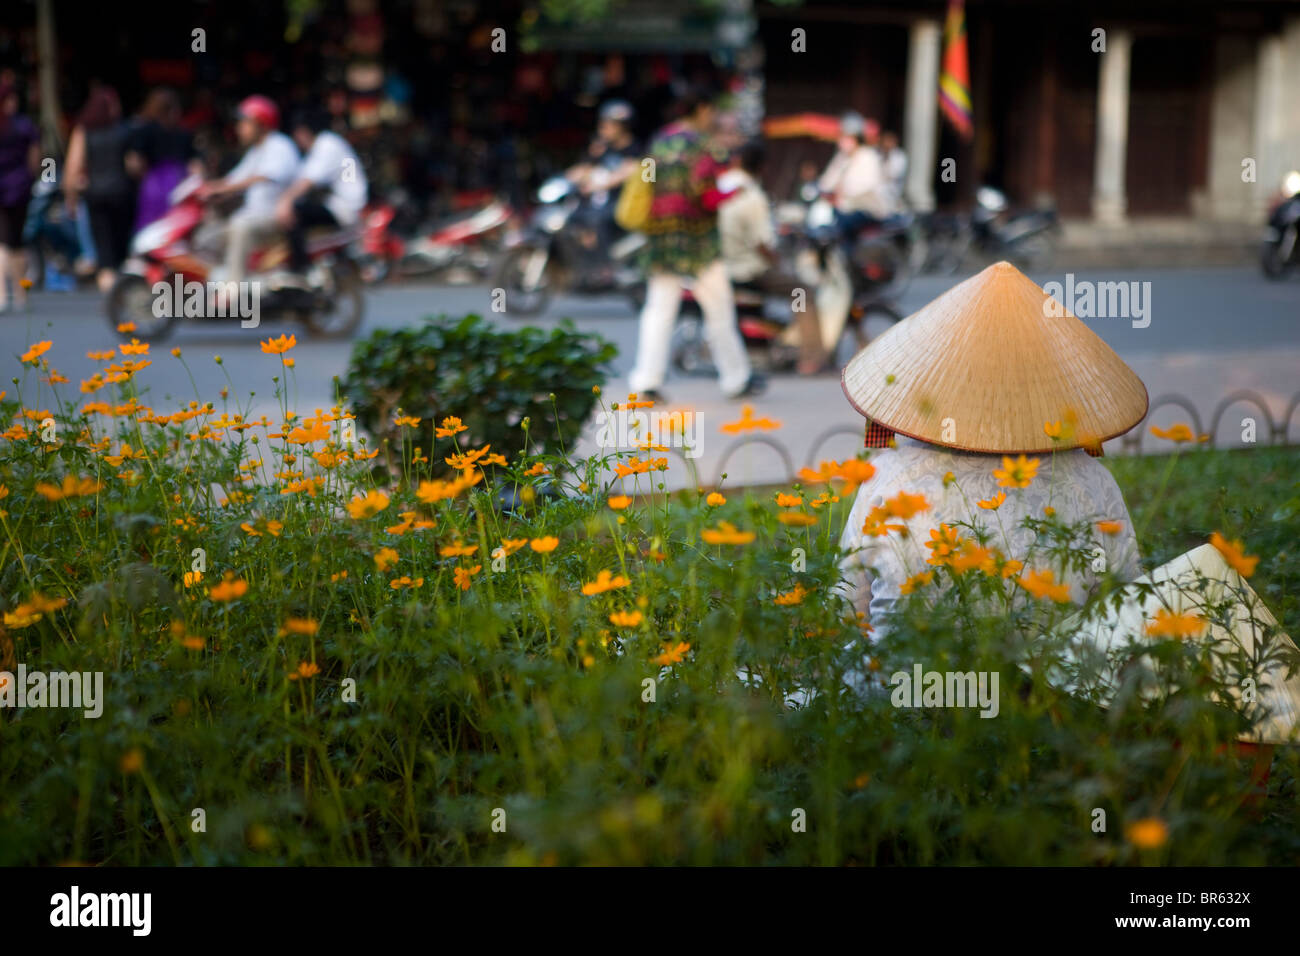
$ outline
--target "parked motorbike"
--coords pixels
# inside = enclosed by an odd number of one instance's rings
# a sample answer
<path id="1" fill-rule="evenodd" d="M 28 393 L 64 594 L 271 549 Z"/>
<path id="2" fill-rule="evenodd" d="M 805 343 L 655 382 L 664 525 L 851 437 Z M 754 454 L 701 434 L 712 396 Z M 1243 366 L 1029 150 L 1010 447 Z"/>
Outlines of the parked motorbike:
<path id="1" fill-rule="evenodd" d="M 1050 264 L 1061 227 L 1055 209 L 1034 209 L 1011 212 L 1006 195 L 993 187 L 982 186 L 976 191 L 974 208 L 968 217 L 957 219 L 941 215 L 930 215 L 925 221 L 928 252 L 925 268 L 943 274 L 956 274 L 972 255 L 991 260 L 1009 260 L 1025 271 L 1046 269 Z"/>
<path id="2" fill-rule="evenodd" d="M 638 310 L 645 296 L 644 279 L 634 263 L 634 255 L 645 243 L 644 235 L 629 232 L 611 243 L 601 242 L 594 228 L 581 228 L 574 219 L 583 202 L 575 186 L 561 175 L 545 181 L 537 192 L 537 204 L 526 230 L 508 240 L 506 251 L 495 274 L 494 285 L 506 291 L 506 312 L 521 318 L 542 313 L 554 293 L 567 292 L 589 295 L 624 294 Z"/>
<path id="3" fill-rule="evenodd" d="M 325 230 L 309 233 L 308 249 L 311 265 L 304 284 L 292 281 L 282 269 L 287 260 L 287 244 L 283 239 L 250 252 L 247 291 L 223 302 L 214 288 L 226 283 L 207 281 L 215 266 L 192 249 L 193 234 L 203 220 L 204 204 L 200 196 L 201 176 L 189 176 L 172 191 L 169 212 L 137 233 L 131 242 L 130 256 L 107 298 L 107 315 L 112 326 L 133 322 L 135 337 L 152 342 L 167 336 L 179 318 L 250 318 L 239 311 L 256 288 L 256 321 L 290 318 L 300 320 L 312 335 L 334 337 L 350 334 L 361 322 L 365 306 L 360 275 L 347 250 L 356 239 L 355 230 Z M 167 291 L 154 289 L 161 282 Z"/>
<path id="4" fill-rule="evenodd" d="M 467 273 L 473 279 L 486 278 L 499 255 L 506 228 L 516 215 L 509 204 L 489 192 L 477 191 L 456 196 L 453 214 L 422 227 L 403 224 L 403 210 L 410 205 L 404 193 L 395 193 L 388 201 L 370 206 L 363 212 L 359 264 L 364 279 L 372 284 L 390 277 L 432 276 L 445 279 L 457 271 Z"/>
<path id="5" fill-rule="evenodd" d="M 1270 209 L 1268 223 L 1261 252 L 1261 267 L 1265 276 L 1271 279 L 1281 279 L 1300 263 L 1300 171 L 1291 171 L 1284 177 L 1279 196 Z"/>

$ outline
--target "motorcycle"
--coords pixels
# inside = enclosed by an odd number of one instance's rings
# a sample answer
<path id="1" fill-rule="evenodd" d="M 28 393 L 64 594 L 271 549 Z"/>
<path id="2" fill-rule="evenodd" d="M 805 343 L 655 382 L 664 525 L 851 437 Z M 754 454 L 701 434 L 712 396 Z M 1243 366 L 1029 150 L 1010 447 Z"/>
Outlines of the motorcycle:
<path id="1" fill-rule="evenodd" d="M 1283 179 L 1280 195 L 1270 209 L 1268 223 L 1261 252 L 1261 267 L 1265 276 L 1271 279 L 1281 279 L 1300 262 L 1300 171 L 1291 171 Z"/>
<path id="2" fill-rule="evenodd" d="M 960 219 L 932 214 L 926 218 L 928 255 L 925 265 L 929 270 L 948 275 L 958 273 L 972 253 L 991 260 L 1007 259 L 1025 271 L 1046 269 L 1050 264 L 1060 230 L 1059 220 L 1054 209 L 1036 209 L 1011 212 L 1007 198 L 1001 191 L 989 186 L 981 186 L 976 190 L 975 207 L 967 218 Z"/>
<path id="3" fill-rule="evenodd" d="M 757 369 L 771 373 L 793 372 L 800 354 L 798 334 L 788 302 L 783 301 L 778 309 L 770 310 L 767 296 L 759 289 L 738 283 L 733 289 L 739 331 L 752 365 Z M 819 313 L 828 364 L 841 368 L 877 334 L 901 320 L 902 315 L 887 299 L 875 298 L 850 307 L 847 319 L 836 332 Z M 702 312 L 687 286 L 683 291 L 682 310 L 674 334 L 670 353 L 672 366 L 682 374 L 711 376 L 717 374 L 705 333 Z"/>
<path id="4" fill-rule="evenodd" d="M 403 211 L 409 205 L 404 194 L 399 191 L 388 202 L 372 205 L 363 213 L 359 263 L 363 276 L 368 283 L 380 282 L 391 276 L 407 277 L 426 276 L 448 277 L 457 270 L 468 272 L 475 278 L 487 277 L 498 255 L 504 231 L 516 214 L 508 204 L 490 193 L 476 192 L 459 195 L 453 203 L 458 209 L 449 216 L 420 229 L 403 226 Z"/>
<path id="5" fill-rule="evenodd" d="M 855 244 L 852 258 L 846 255 L 830 204 L 821 197 L 808 204 L 781 204 L 775 213 L 778 229 L 778 254 L 789 261 L 789 268 L 813 293 L 828 363 L 840 368 L 874 337 L 903 318 L 889 296 L 907 265 L 894 238 L 881 229 Z M 793 371 L 799 358 L 799 341 L 789 301 L 769 309 L 768 299 L 760 289 L 742 283 L 733 286 L 739 332 L 755 367 L 772 372 Z M 675 329 L 670 361 L 683 374 L 714 374 L 714 368 L 705 334 L 702 315 L 688 284 L 683 291 L 682 318 Z"/>
<path id="6" fill-rule="evenodd" d="M 508 240 L 506 250 L 492 283 L 506 292 L 506 312 L 523 318 L 541 314 L 555 292 L 571 292 L 588 295 L 617 293 L 625 295 L 637 310 L 644 303 L 645 282 L 634 262 L 635 253 L 645 245 L 645 237 L 638 233 L 628 233 L 609 244 L 600 241 L 595 228 L 580 228 L 574 218 L 584 203 L 574 184 L 561 175 L 546 180 L 537 192 L 537 204 L 526 230 Z"/>
<path id="7" fill-rule="evenodd" d="M 304 284 L 275 269 L 287 261 L 287 243 L 283 240 L 252 251 L 248 261 L 250 280 L 234 291 L 221 281 L 208 282 L 214 266 L 192 249 L 192 236 L 204 218 L 204 201 L 200 198 L 201 176 L 189 176 L 171 192 L 169 212 L 134 235 L 127 262 L 107 298 L 107 316 L 114 327 L 130 322 L 134 327 L 133 335 L 144 341 L 157 341 L 168 335 L 180 317 L 210 319 L 237 317 L 258 324 L 262 319 L 293 318 L 302 321 L 311 335 L 334 338 L 350 334 L 361 323 L 365 305 L 360 275 L 347 250 L 357 237 L 353 230 L 331 230 L 309 234 L 308 249 L 311 265 Z"/>

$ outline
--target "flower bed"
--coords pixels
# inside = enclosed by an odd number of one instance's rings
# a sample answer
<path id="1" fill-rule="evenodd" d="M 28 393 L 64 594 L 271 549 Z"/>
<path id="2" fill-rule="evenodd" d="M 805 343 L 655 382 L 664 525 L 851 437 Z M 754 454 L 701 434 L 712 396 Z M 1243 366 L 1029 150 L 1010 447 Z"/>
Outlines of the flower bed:
<path id="1" fill-rule="evenodd" d="M 1150 632 L 1165 691 L 1112 704 L 1062 691 L 1047 676 L 1063 650 L 1052 630 L 1070 615 L 1101 609 L 1119 583 L 1108 580 L 1083 609 L 1064 601 L 1051 569 L 1084 558 L 1081 530 L 1043 518 L 1039 559 L 1021 568 L 962 528 L 936 528 L 887 639 L 868 645 L 861 622 L 835 593 L 840 555 L 834 544 L 870 461 L 828 463 L 793 487 L 755 494 L 728 488 L 667 496 L 656 490 L 656 447 L 581 462 L 533 452 L 538 420 L 521 423 L 513 446 L 462 446 L 461 422 L 401 416 L 386 469 L 365 442 L 340 443 L 350 406 L 250 422 L 228 403 L 150 409 L 140 388 L 149 347 L 128 343 L 101 354 L 106 366 L 73 405 L 39 345 L 24 356 L 24 379 L 0 404 L 8 429 L 0 440 L 0 671 L 103 675 L 98 717 L 71 707 L 0 708 L 0 864 L 470 863 L 1292 863 L 1297 847 L 1294 752 L 1279 750 L 1261 803 L 1230 740 L 1241 723 L 1193 642 L 1196 620 L 1152 620 Z M 1253 581 L 1287 625 L 1297 591 L 1295 451 L 1198 452 L 1181 458 L 1115 463 L 1149 551 L 1160 559 L 1219 530 L 1269 547 Z M 1001 674 L 996 720 L 975 709 L 895 706 L 886 676 L 921 669 Z M 928 504 L 905 494 L 874 516 L 881 534 Z M 1030 461 L 1007 463 L 1006 495 L 1035 480 Z M 1250 478 L 1238 492 L 1217 495 L 1197 476 Z M 268 341 L 293 377 L 291 339 Z M 855 673 L 880 690 L 863 694 L 845 689 Z"/>

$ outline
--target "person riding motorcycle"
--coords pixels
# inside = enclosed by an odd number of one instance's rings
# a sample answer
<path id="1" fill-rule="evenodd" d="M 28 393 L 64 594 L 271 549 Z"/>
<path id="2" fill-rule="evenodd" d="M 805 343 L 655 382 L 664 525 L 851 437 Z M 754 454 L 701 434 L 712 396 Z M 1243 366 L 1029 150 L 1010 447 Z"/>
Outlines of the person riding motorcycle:
<path id="1" fill-rule="evenodd" d="M 243 202 L 225 223 L 207 223 L 195 241 L 198 246 L 215 250 L 225 245 L 225 266 L 222 278 L 227 282 L 238 282 L 242 279 L 249 250 L 254 242 L 275 235 L 279 227 L 275 214 L 277 200 L 294 179 L 299 167 L 299 153 L 292 140 L 278 129 L 280 118 L 279 108 L 267 97 L 253 94 L 238 104 L 236 133 L 246 152 L 238 164 L 223 178 L 204 184 L 199 194 L 204 199 L 243 193 Z"/>
<path id="2" fill-rule="evenodd" d="M 818 183 L 819 190 L 830 197 L 835 210 L 837 224 L 847 247 L 868 224 L 885 218 L 893 212 L 888 185 L 881 156 L 875 145 L 879 134 L 878 125 L 853 111 L 842 116 L 837 150 Z"/>
<path id="3" fill-rule="evenodd" d="M 304 157 L 293 182 L 280 196 L 275 207 L 276 221 L 287 231 L 290 251 L 289 267 L 295 279 L 301 280 L 309 265 L 306 240 L 306 229 L 315 226 L 344 227 L 355 225 L 367 201 L 368 185 L 362 165 L 351 145 L 343 137 L 329 129 L 329 117 L 323 110 L 306 110 L 295 115 L 289 128 L 296 144 L 302 149 Z"/>
<path id="4" fill-rule="evenodd" d="M 733 154 L 730 168 L 718 178 L 718 189 L 731 195 L 719 208 L 718 219 L 722 256 L 733 285 L 756 289 L 766 296 L 781 296 L 789 302 L 794 310 L 800 349 L 797 371 L 803 375 L 817 374 L 825 368 L 827 359 L 813 298 L 800 279 L 780 266 L 771 205 L 759 181 L 765 156 L 762 141 L 752 141 Z M 795 298 L 797 289 L 804 294 Z"/>
<path id="5" fill-rule="evenodd" d="M 631 127 L 635 114 L 631 105 L 621 100 L 610 100 L 599 110 L 596 136 L 588 149 L 587 160 L 570 168 L 564 175 L 576 185 L 583 198 L 582 204 L 575 212 L 572 223 L 580 232 L 580 245 L 590 251 L 601 245 L 607 247 L 624 234 L 613 219 L 617 191 L 624 181 L 636 172 L 642 152 Z"/>

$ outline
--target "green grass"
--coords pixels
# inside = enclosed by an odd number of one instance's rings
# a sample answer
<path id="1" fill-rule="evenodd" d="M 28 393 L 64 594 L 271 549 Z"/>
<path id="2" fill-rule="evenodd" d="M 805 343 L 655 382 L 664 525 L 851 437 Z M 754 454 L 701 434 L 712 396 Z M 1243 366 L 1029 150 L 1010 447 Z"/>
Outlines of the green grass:
<path id="1" fill-rule="evenodd" d="M 1140 537 L 1139 543 L 1146 567 L 1157 565 L 1205 542 L 1216 529 L 1246 542 L 1251 552 L 1262 557 L 1252 584 L 1290 635 L 1300 635 L 1300 508 L 1300 446 L 1283 446 L 1220 451 L 1199 449 L 1179 456 L 1112 457 L 1104 459 L 1123 491 Z"/>

